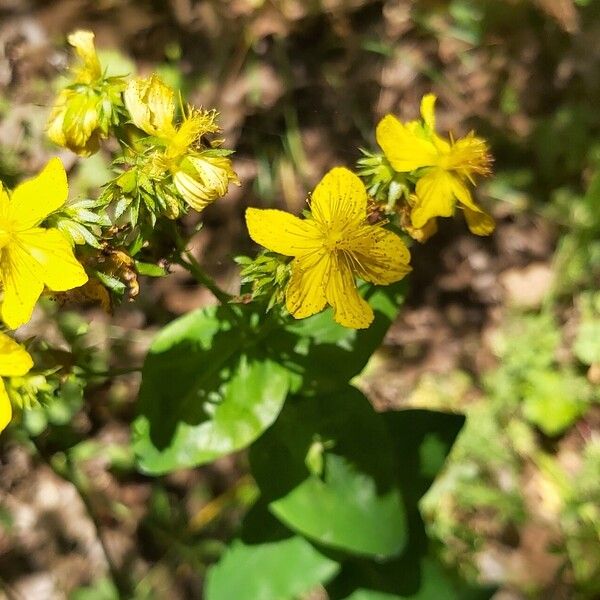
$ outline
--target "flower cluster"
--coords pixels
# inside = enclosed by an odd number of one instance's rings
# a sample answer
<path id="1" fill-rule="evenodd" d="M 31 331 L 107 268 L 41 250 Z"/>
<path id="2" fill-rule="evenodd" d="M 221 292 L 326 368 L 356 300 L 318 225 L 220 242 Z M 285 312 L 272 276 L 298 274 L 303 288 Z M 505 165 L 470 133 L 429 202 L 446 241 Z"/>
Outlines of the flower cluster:
<path id="1" fill-rule="evenodd" d="M 68 83 L 58 94 L 47 123 L 47 134 L 53 142 L 85 158 L 98 151 L 102 140 L 114 137 L 122 150 L 114 159 L 115 175 L 98 198 L 77 198 L 67 202 L 68 190 L 66 173 L 59 158 L 52 159 L 36 177 L 21 184 L 11 193 L 0 185 L 0 319 L 8 329 L 15 329 L 28 322 L 39 297 L 47 290 L 61 305 L 93 302 L 110 311 L 115 299 L 136 297 L 139 289 L 138 273 L 156 276 L 165 275 L 167 271 L 157 262 L 181 250 L 182 237 L 175 227 L 170 230 L 162 225 L 161 220 L 172 221 L 190 209 L 200 211 L 227 192 L 230 183 L 239 184 L 230 159 L 231 151 L 221 148 L 222 141 L 214 137 L 219 131 L 217 111 L 200 109 L 176 101 L 176 94 L 155 75 L 145 78 L 121 76 L 109 77 L 103 69 L 95 49 L 93 32 L 79 30 L 67 37 L 77 56 Z M 6 426 L 12 414 L 9 390 L 41 389 L 39 385 L 28 385 L 37 375 L 27 375 L 34 363 L 26 350 L 5 333 L 0 333 L 0 377 L 10 378 L 9 388 L 0 383 L 0 430 Z"/>
<path id="2" fill-rule="evenodd" d="M 94 46 L 94 34 L 88 31 L 77 31 L 67 38 L 77 54 L 70 84 L 59 93 L 48 122 L 48 135 L 56 143 L 85 156 L 98 150 L 100 140 L 113 136 L 122 149 L 113 160 L 115 175 L 97 199 L 75 199 L 51 216 L 50 223 L 68 237 L 71 243 L 96 250 L 84 252 L 86 268 L 93 279 L 75 294 L 69 294 L 68 302 L 74 296 L 83 301 L 100 301 L 103 306 L 112 306 L 112 300 L 136 296 L 137 266 L 147 274 L 165 273 L 155 263 L 169 256 L 179 235 L 173 227 L 166 227 L 164 222 L 173 221 L 191 209 L 199 211 L 227 193 L 230 183 L 239 184 L 230 159 L 231 151 L 221 147 L 222 141 L 216 137 L 220 130 L 217 122 L 218 112 L 185 105 L 174 91 L 154 74 L 146 78 L 125 76 L 107 77 L 103 71 Z M 114 256 L 128 256 L 126 268 L 113 268 Z"/>
<path id="3" fill-rule="evenodd" d="M 402 226 L 410 236 L 423 242 L 437 231 L 437 217 L 451 217 L 457 208 L 462 209 L 468 226 L 472 233 L 483 236 L 489 235 L 494 229 L 494 220 L 473 199 L 469 184 L 475 184 L 475 176 L 488 176 L 491 171 L 491 156 L 486 142 L 472 132 L 460 139 L 445 138 L 436 133 L 435 108 L 436 97 L 430 93 L 421 100 L 421 119 L 404 123 L 391 114 L 386 115 L 377 125 L 376 139 L 384 154 L 369 154 L 359 162 L 361 174 L 367 179 L 370 192 L 389 209 L 395 210 L 400 216 Z"/>
<path id="4" fill-rule="evenodd" d="M 115 206 L 116 218 L 126 214 L 129 222 L 136 224 L 142 209 L 152 225 L 162 216 L 174 220 L 191 208 L 199 212 L 211 203 L 226 194 L 230 183 L 240 185 L 230 159 L 231 151 L 220 148 L 221 140 L 208 138 L 220 131 L 217 122 L 218 113 L 214 110 L 198 109 L 190 105 L 183 107 L 180 122 L 176 120 L 175 92 L 155 75 L 145 78 L 137 78 L 130 80 L 124 93 L 124 101 L 131 123 L 140 131 L 133 138 L 125 154 L 117 163 L 122 172 L 106 189 L 104 197 Z"/>
<path id="5" fill-rule="evenodd" d="M 138 274 L 165 276 L 164 260 L 171 258 L 186 266 L 185 240 L 175 220 L 190 210 L 199 212 L 227 193 L 230 184 L 240 185 L 230 158 L 232 151 L 220 147 L 218 112 L 188 105 L 155 74 L 145 77 L 108 77 L 102 69 L 91 32 L 78 30 L 67 38 L 78 56 L 69 85 L 60 92 L 48 120 L 48 136 L 56 143 L 85 157 L 98 150 L 101 141 L 114 136 L 121 149 L 113 161 L 114 175 L 97 198 L 77 198 L 67 203 L 68 189 L 66 173 L 59 159 L 51 159 L 38 176 L 20 184 L 12 193 L 0 186 L 0 319 L 9 330 L 27 323 L 41 294 L 48 290 L 61 304 L 95 302 L 110 310 L 115 298 L 135 298 L 139 289 Z M 251 293 L 238 297 L 238 301 L 265 298 L 266 311 L 278 304 L 295 319 L 307 318 L 330 306 L 336 322 L 345 327 L 363 330 L 373 322 L 375 313 L 363 295 L 368 285 L 389 285 L 402 279 L 411 271 L 409 251 L 401 231 L 422 242 L 435 232 L 438 218 L 451 216 L 457 207 L 462 210 L 472 233 L 488 236 L 495 224 L 473 199 L 470 187 L 475 177 L 489 175 L 491 159 L 486 142 L 471 133 L 462 139 L 444 138 L 435 131 L 434 95 L 423 97 L 420 120 L 403 123 L 391 114 L 383 117 L 375 132 L 382 153 L 364 153 L 357 174 L 341 166 L 328 171 L 313 191 L 303 219 L 276 209 L 247 208 L 246 222 L 251 239 L 268 250 L 254 259 L 242 257 L 242 286 L 251 285 Z M 7 334 L 0 332 L 0 378 L 9 378 L 8 386 L 0 379 L 0 431 L 11 420 L 11 393 L 30 398 L 51 387 L 43 375 L 29 374 L 34 362 L 26 350 Z M 224 302 L 228 299 L 204 275 L 198 278 Z M 14 399 L 12 405 L 26 405 Z"/>
<path id="6" fill-rule="evenodd" d="M 332 306 L 335 320 L 343 326 L 354 328 L 367 328 L 375 318 L 371 308 L 358 292 L 356 278 L 372 284 L 387 285 L 402 279 L 411 269 L 409 251 L 400 236 L 386 226 L 395 225 L 416 240 L 423 242 L 437 231 L 437 217 L 452 217 L 457 207 L 463 210 L 470 231 L 478 235 L 488 235 L 494 230 L 494 221 L 473 199 L 469 186 L 477 175 L 485 176 L 490 173 L 491 158 L 486 142 L 472 133 L 461 139 L 444 138 L 436 133 L 434 108 L 436 97 L 430 94 L 423 98 L 421 105 L 421 120 L 403 123 L 392 115 L 385 116 L 376 127 L 376 138 L 384 154 L 365 152 L 359 163 L 358 176 L 344 168 L 334 168 L 318 184 L 310 199 L 310 211 L 304 221 L 279 210 L 249 208 L 246 213 L 247 226 L 252 239 L 272 252 L 293 259 L 285 264 L 265 252 L 254 260 L 242 259 L 244 281 L 253 282 L 253 298 L 269 295 L 269 309 L 275 300 L 284 298 L 287 311 L 295 318 L 304 318 L 321 311 L 327 305 Z"/>

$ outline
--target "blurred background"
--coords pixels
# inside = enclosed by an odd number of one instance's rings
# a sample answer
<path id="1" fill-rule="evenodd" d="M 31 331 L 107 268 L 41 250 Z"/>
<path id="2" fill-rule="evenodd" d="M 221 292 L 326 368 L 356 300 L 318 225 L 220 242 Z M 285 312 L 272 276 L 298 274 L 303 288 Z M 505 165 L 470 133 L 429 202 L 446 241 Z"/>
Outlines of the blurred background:
<path id="1" fill-rule="evenodd" d="M 110 176 L 111 147 L 84 161 L 51 146 L 43 134 L 48 111 L 70 56 L 65 35 L 80 28 L 94 30 L 102 62 L 114 74 L 157 71 L 192 103 L 219 109 L 227 147 L 235 148 L 234 165 L 243 185 L 201 213 L 204 226 L 191 244 L 198 258 L 228 291 L 238 292 L 238 272 L 232 257 L 252 251 L 242 216 L 246 205 L 302 209 L 307 193 L 330 166 L 356 164 L 361 148 L 374 149 L 374 125 L 388 111 L 408 120 L 416 117 L 421 96 L 431 91 L 439 97 L 438 129 L 461 135 L 473 129 L 489 140 L 495 159 L 495 176 L 479 187 L 479 199 L 499 223 L 490 239 L 472 236 L 460 219 L 443 221 L 439 233 L 424 246 L 414 245 L 410 295 L 398 321 L 357 383 L 378 408 L 422 407 L 465 412 L 469 417 L 444 472 L 422 501 L 422 513 L 444 561 L 470 580 L 499 585 L 496 600 L 600 598 L 600 269 L 600 3 L 596 0 L 57 0 L 0 0 L 0 178 L 8 187 L 37 171 L 51 155 L 60 155 L 69 172 L 72 198 L 95 196 Z M 245 475 L 245 455 L 236 455 L 209 466 L 152 480 L 137 473 L 128 440 L 139 379 L 136 373 L 110 379 L 101 376 L 107 369 L 140 364 L 155 331 L 174 317 L 214 300 L 175 267 L 168 279 L 142 279 L 139 298 L 107 315 L 95 307 L 78 316 L 48 302 L 25 333 L 46 335 L 98 372 L 84 399 L 77 389 L 26 413 L 22 423 L 0 438 L 0 597 L 15 599 L 114 599 L 107 574 L 133 573 L 140 598 L 200 598 L 204 573 L 219 555 L 257 491 Z M 96 518 L 92 522 L 76 488 L 83 490 Z M 318 589 L 311 598 L 327 598 Z"/>

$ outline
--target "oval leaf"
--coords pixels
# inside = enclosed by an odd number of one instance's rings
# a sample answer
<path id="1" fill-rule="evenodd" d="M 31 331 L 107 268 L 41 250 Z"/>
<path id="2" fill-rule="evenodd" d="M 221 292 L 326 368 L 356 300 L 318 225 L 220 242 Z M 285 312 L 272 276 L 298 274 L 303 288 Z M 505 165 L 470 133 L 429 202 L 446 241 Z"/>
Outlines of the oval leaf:
<path id="1" fill-rule="evenodd" d="M 133 424 L 134 447 L 141 470 L 153 474 L 161 474 L 180 468 L 197 466 L 245 447 L 255 440 L 276 418 L 282 408 L 288 389 L 288 375 L 286 370 L 270 359 L 260 356 L 247 320 L 235 324 L 230 321 L 230 313 L 222 308 L 210 307 L 177 319 L 159 333 L 149 352 L 144 365 L 139 400 L 139 416 Z"/>
<path id="2" fill-rule="evenodd" d="M 397 469 L 387 431 L 380 415 L 375 412 L 365 397 L 357 390 L 348 386 L 345 390 L 329 396 L 294 398 L 289 401 L 277 422 L 252 448 L 250 457 L 253 473 L 270 510 L 288 527 L 323 545 L 363 555 L 382 557 L 394 556 L 401 551 L 406 541 L 406 519 L 397 479 Z"/>

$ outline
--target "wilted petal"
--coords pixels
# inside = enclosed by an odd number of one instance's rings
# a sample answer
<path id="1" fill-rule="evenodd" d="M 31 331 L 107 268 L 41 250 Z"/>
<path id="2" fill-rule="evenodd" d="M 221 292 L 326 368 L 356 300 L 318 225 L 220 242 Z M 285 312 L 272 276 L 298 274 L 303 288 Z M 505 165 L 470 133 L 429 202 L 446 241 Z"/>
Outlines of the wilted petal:
<path id="1" fill-rule="evenodd" d="M 81 65 L 74 69 L 78 81 L 82 83 L 90 83 L 100 77 L 102 73 L 101 66 L 96 51 L 94 43 L 94 33 L 83 30 L 78 30 L 68 36 L 68 41 L 70 45 L 74 47 L 77 54 L 81 61 Z"/>
<path id="2" fill-rule="evenodd" d="M 208 188 L 198 179 L 182 170 L 178 170 L 173 177 L 173 180 L 176 188 L 187 204 L 197 211 L 200 212 L 215 199 Z"/>
<path id="3" fill-rule="evenodd" d="M 124 93 L 124 99 L 125 105 L 130 114 L 133 123 L 148 134 L 153 136 L 170 137 L 175 136 L 175 130 L 173 124 L 175 108 L 174 92 L 170 87 L 163 83 L 159 77 L 152 75 L 151 77 L 134 79 L 130 81 Z"/>

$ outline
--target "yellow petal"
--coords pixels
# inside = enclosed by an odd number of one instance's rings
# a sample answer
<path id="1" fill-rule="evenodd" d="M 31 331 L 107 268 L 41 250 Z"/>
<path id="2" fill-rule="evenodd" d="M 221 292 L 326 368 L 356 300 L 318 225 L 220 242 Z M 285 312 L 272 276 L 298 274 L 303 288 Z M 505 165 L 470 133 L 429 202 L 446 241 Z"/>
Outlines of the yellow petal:
<path id="1" fill-rule="evenodd" d="M 88 278 L 84 269 L 75 257 L 71 246 L 65 236 L 58 229 L 43 229 L 37 228 L 19 234 L 18 240 L 35 262 L 44 284 L 52 291 L 64 291 L 79 287 L 87 282 Z"/>
<path id="2" fill-rule="evenodd" d="M 409 172 L 421 168 L 437 164 L 438 158 L 438 151 L 432 142 L 417 134 L 416 129 L 407 127 L 392 115 L 386 115 L 379 123 L 376 130 L 376 138 L 386 157 L 394 169 L 399 172 Z"/>
<path id="3" fill-rule="evenodd" d="M 24 348 L 4 333 L 0 332 L 0 377 L 5 376 L 23 376 L 32 368 L 33 362 L 30 356 Z"/>
<path id="4" fill-rule="evenodd" d="M 195 157 L 191 156 L 187 158 L 193 166 L 202 182 L 210 192 L 212 197 L 215 198 L 224 196 L 227 192 L 229 180 L 229 173 L 231 166 L 230 160 L 225 157 Z"/>
<path id="5" fill-rule="evenodd" d="M 365 225 L 360 228 L 348 245 L 352 267 L 357 275 L 362 279 L 380 285 L 386 285 L 398 281 L 411 271 L 410 263 L 410 252 L 400 237 L 382 227 Z"/>
<path id="6" fill-rule="evenodd" d="M 0 432 L 3 431 L 10 422 L 12 417 L 12 407 L 3 382 L 0 377 Z"/>
<path id="7" fill-rule="evenodd" d="M 0 277 L 3 283 L 4 297 L 1 312 L 3 321 L 10 327 L 14 329 L 27 322 L 30 318 L 34 307 L 45 286 L 54 291 L 63 291 L 83 285 L 87 280 L 87 276 L 81 264 L 75 259 L 70 245 L 64 235 L 57 230 L 47 230 L 38 228 L 19 233 L 15 241 L 4 247 L 0 261 Z"/>
<path id="8" fill-rule="evenodd" d="M 4 295 L 1 310 L 2 319 L 10 329 L 15 329 L 25 323 L 30 319 L 34 306 L 42 292 L 44 286 L 39 273 L 37 265 L 28 253 L 15 244 L 11 244 L 3 249 L 0 261 L 0 277 L 2 281 Z"/>
<path id="9" fill-rule="evenodd" d="M 310 205 L 312 214 L 315 220 L 329 227 L 352 222 L 360 222 L 366 220 L 367 193 L 364 185 L 358 176 L 346 168 L 342 167 L 337 167 L 330 170 L 317 185 L 311 196 Z"/>
<path id="10" fill-rule="evenodd" d="M 458 176 L 453 176 L 453 190 L 455 195 L 463 207 L 464 212 L 468 227 L 473 234 L 482 236 L 486 236 L 491 234 L 495 228 L 495 222 L 493 218 L 484 211 L 473 201 L 472 196 L 468 188 Z"/>
<path id="11" fill-rule="evenodd" d="M 363 329 L 369 327 L 375 317 L 369 304 L 359 295 L 351 269 L 343 255 L 334 258 L 335 263 L 331 268 L 331 273 L 327 283 L 326 292 L 327 302 L 334 308 L 334 320 L 345 327 L 356 329 Z"/>
<path id="12" fill-rule="evenodd" d="M 100 63 L 97 56 L 94 41 L 94 35 L 91 31 L 78 30 L 68 36 L 68 41 L 70 45 L 74 47 L 76 52 L 82 63 L 83 64 L 75 69 L 77 80 L 82 83 L 90 83 L 100 77 L 102 73 Z"/>
<path id="13" fill-rule="evenodd" d="M 173 177 L 173 180 L 176 188 L 185 201 L 189 205 L 195 210 L 200 212 L 214 200 L 214 196 L 211 194 L 209 189 L 199 180 L 182 170 L 178 170 Z"/>
<path id="14" fill-rule="evenodd" d="M 417 228 L 422 228 L 432 218 L 437 216 L 446 217 L 453 215 L 455 202 L 455 195 L 454 191 L 455 179 L 453 175 L 440 168 L 433 168 L 418 180 L 416 187 L 417 202 L 411 213 L 411 218 L 413 226 Z"/>
<path id="15" fill-rule="evenodd" d="M 62 147 L 66 146 L 66 140 L 63 129 L 64 121 L 65 116 L 69 99 L 74 92 L 71 90 L 65 89 L 60 92 L 50 113 L 46 126 L 46 131 L 50 140 L 57 145 Z"/>
<path id="16" fill-rule="evenodd" d="M 134 79 L 130 81 L 124 93 L 125 105 L 130 114 L 133 123 L 149 135 L 165 137 L 174 137 L 176 133 L 173 124 L 175 108 L 174 92 L 170 87 L 163 83 L 159 77 L 152 75 L 151 77 Z"/>
<path id="17" fill-rule="evenodd" d="M 73 97 L 69 102 L 65 113 L 62 127 L 65 138 L 65 146 L 80 156 L 89 156 L 98 151 L 100 138 L 108 137 L 102 131 L 99 123 L 102 106 L 95 94 L 80 93 Z"/>
<path id="18" fill-rule="evenodd" d="M 426 94 L 422 99 L 420 109 L 421 116 L 426 126 L 429 130 L 434 131 L 436 122 L 435 119 L 435 104 L 437 99 L 434 94 Z"/>
<path id="19" fill-rule="evenodd" d="M 476 235 L 483 236 L 487 236 L 491 234 L 495 228 L 495 222 L 493 218 L 482 210 L 475 211 L 465 207 L 464 210 L 465 218 L 470 231 Z"/>
<path id="20" fill-rule="evenodd" d="M 301 256 L 322 247 L 320 233 L 314 222 L 307 220 L 303 220 L 289 213 L 274 209 L 265 209 L 247 208 L 246 213 L 246 222 L 250 236 L 256 243 L 274 252 L 288 256 Z"/>
<path id="21" fill-rule="evenodd" d="M 22 231 L 34 227 L 50 214 L 63 206 L 67 199 L 68 193 L 68 186 L 65 170 L 59 158 L 51 159 L 40 173 L 35 177 L 24 182 L 17 186 L 12 195 L 10 206 L 10 213 L 14 231 Z"/>
<path id="22" fill-rule="evenodd" d="M 330 276 L 330 256 L 324 251 L 320 253 L 316 252 L 297 258 L 292 262 L 292 274 L 286 290 L 286 307 L 289 313 L 296 318 L 304 318 L 320 312 L 325 306 L 327 302 L 325 289 Z"/>

